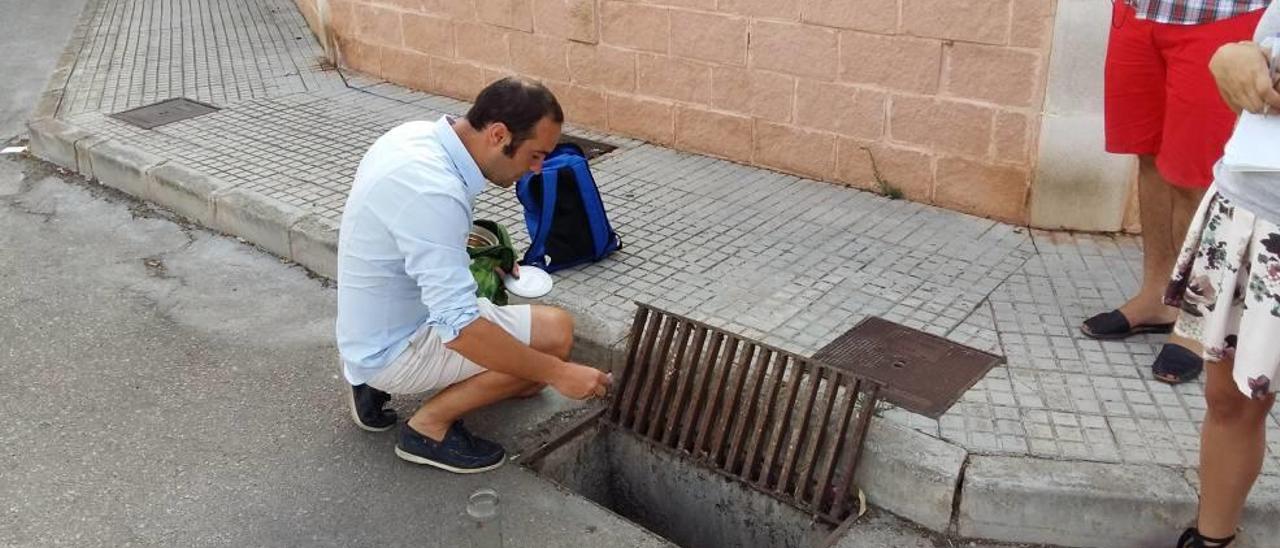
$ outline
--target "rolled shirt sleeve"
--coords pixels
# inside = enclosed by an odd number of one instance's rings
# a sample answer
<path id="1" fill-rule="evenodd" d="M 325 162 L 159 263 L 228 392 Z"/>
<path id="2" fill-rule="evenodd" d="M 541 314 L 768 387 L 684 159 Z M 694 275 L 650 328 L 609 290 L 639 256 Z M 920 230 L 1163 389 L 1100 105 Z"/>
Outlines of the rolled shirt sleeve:
<path id="1" fill-rule="evenodd" d="M 471 223 L 468 204 L 447 193 L 422 193 L 409 200 L 386 225 L 404 258 L 406 274 L 415 279 L 420 290 L 421 301 L 429 310 L 427 324 L 432 326 L 439 338 L 446 343 L 457 337 L 460 331 L 479 317 L 475 282 L 469 270 L 470 259 L 465 246 Z"/>

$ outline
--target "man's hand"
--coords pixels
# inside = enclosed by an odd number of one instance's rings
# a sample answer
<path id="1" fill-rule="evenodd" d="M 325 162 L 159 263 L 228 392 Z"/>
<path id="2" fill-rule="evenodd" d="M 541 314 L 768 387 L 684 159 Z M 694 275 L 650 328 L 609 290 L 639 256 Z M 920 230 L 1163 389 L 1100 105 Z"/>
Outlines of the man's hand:
<path id="1" fill-rule="evenodd" d="M 511 272 L 506 272 L 500 267 L 495 266 L 494 271 L 501 277 L 509 275 L 513 278 L 518 279 L 520 278 L 519 267 L 518 263 L 514 263 Z"/>
<path id="2" fill-rule="evenodd" d="M 1210 69 L 1214 76 L 1221 95 L 1231 109 L 1238 114 L 1242 109 L 1254 113 L 1263 113 L 1265 109 L 1280 111 L 1280 93 L 1275 88 L 1275 83 L 1271 79 L 1267 54 L 1255 42 L 1240 42 L 1225 45 L 1218 50 L 1210 61 Z"/>
<path id="3" fill-rule="evenodd" d="M 611 380 L 607 374 L 594 368 L 570 362 L 563 367 L 549 384 L 556 390 L 565 396 L 573 399 L 580 400 L 594 397 L 601 398 L 606 397 Z"/>

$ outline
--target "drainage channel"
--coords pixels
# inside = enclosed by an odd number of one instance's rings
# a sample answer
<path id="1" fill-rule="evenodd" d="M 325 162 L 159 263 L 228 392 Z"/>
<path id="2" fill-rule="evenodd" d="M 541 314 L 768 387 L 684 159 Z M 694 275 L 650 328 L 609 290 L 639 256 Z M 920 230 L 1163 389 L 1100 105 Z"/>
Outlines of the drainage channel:
<path id="1" fill-rule="evenodd" d="M 810 359 L 639 303 L 630 335 L 627 357 L 607 406 L 582 419 L 545 444 L 519 458 L 524 466 L 682 547 L 808 547 L 833 545 L 846 528 L 837 527 L 857 518 L 866 505 L 853 480 L 869 425 L 881 396 L 907 409 L 932 416 L 940 414 L 1002 358 L 875 318 L 864 321 Z M 928 367 L 947 369 L 947 374 L 926 375 Z"/>

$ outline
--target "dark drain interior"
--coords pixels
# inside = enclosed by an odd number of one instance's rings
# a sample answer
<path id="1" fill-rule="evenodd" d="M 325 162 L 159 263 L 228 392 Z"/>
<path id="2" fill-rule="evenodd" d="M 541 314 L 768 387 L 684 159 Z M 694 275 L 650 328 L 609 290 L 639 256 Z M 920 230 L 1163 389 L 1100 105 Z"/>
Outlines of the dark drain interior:
<path id="1" fill-rule="evenodd" d="M 680 546 L 690 548 L 748 547 L 807 548 L 821 543 L 831 531 L 831 527 L 786 504 L 757 492 L 680 456 L 614 427 L 605 421 L 593 421 L 564 444 L 526 464 L 540 474 Z"/>

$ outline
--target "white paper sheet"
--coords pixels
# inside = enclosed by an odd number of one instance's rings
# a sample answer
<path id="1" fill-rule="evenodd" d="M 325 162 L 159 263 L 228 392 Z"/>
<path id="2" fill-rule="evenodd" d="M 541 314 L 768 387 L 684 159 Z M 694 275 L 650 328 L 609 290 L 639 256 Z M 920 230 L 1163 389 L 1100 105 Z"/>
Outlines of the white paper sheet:
<path id="1" fill-rule="evenodd" d="M 1223 162 L 1226 167 L 1233 171 L 1280 171 L 1280 114 L 1259 115 L 1245 112 L 1241 117 L 1232 135 L 1225 148 Z"/>

